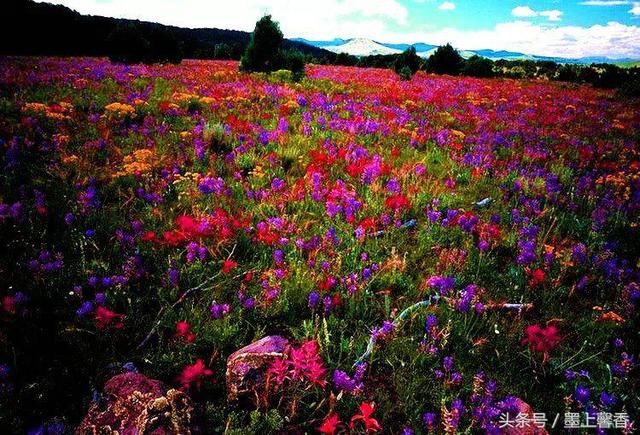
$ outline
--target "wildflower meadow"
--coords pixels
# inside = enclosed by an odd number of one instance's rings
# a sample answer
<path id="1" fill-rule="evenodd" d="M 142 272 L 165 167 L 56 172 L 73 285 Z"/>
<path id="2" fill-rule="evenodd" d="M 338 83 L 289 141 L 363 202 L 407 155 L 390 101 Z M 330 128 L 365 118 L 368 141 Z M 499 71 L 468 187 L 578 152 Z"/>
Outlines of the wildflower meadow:
<path id="1" fill-rule="evenodd" d="M 119 65 L 100 58 L 2 57 L 0 69 L 0 433 L 60 434 L 65 433 L 352 433 L 596 433 L 632 433 L 640 416 L 639 337 L 640 271 L 640 101 L 620 99 L 614 91 L 552 81 L 436 76 L 420 70 L 408 81 L 385 69 L 306 65 L 306 77 L 296 82 L 286 70 L 270 74 L 240 72 L 236 61 L 185 61 L 180 65 Z M 122 400 L 118 379 L 126 386 L 135 380 L 163 397 L 145 406 L 139 432 L 128 432 L 113 419 L 135 405 L 105 410 L 105 400 Z"/>

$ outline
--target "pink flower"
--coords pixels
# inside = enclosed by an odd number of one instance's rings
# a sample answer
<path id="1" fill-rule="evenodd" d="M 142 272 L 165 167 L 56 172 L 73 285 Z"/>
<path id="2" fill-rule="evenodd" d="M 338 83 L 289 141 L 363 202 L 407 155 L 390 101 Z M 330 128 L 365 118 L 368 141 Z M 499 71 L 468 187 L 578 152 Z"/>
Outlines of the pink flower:
<path id="1" fill-rule="evenodd" d="M 200 358 L 193 364 L 185 367 L 179 377 L 179 381 L 183 389 L 188 389 L 194 386 L 197 391 L 201 388 L 202 382 L 204 379 L 213 375 L 213 370 L 206 368 L 204 361 Z"/>

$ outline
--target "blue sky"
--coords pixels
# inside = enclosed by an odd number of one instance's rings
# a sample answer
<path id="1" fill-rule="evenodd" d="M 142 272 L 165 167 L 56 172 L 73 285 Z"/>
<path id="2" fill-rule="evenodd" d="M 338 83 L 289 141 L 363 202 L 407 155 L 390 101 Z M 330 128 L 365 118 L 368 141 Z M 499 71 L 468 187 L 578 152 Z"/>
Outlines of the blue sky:
<path id="1" fill-rule="evenodd" d="M 237 0 L 231 2 L 227 0 L 51 0 L 70 7 L 82 13 L 148 20 L 187 27 L 216 27 L 250 31 L 258 18 L 265 13 L 270 13 L 279 21 L 286 36 L 326 40 L 338 37 L 346 38 L 363 37 L 385 42 L 425 43 L 438 44 L 449 42 L 461 49 L 505 49 L 533 54 L 571 57 L 598 56 L 640 58 L 640 0 L 506 0 L 488 1 L 466 0 Z"/>

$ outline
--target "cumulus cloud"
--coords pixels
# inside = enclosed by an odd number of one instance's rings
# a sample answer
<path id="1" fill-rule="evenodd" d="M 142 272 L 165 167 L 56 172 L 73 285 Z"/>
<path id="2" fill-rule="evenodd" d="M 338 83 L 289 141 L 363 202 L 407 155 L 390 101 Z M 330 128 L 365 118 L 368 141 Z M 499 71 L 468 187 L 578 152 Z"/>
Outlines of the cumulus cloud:
<path id="1" fill-rule="evenodd" d="M 511 10 L 513 16 L 521 18 L 525 18 L 541 16 L 546 18 L 550 21 L 560 21 L 563 14 L 563 12 L 556 9 L 552 10 L 536 11 L 528 6 L 518 6 Z"/>
<path id="2" fill-rule="evenodd" d="M 628 12 L 631 13 L 635 17 L 639 17 L 640 15 L 640 2 L 634 2 L 633 4 L 633 8 Z"/>
<path id="3" fill-rule="evenodd" d="M 438 8 L 441 10 L 446 11 L 455 10 L 456 6 L 455 3 L 448 1 L 444 1 Z"/>

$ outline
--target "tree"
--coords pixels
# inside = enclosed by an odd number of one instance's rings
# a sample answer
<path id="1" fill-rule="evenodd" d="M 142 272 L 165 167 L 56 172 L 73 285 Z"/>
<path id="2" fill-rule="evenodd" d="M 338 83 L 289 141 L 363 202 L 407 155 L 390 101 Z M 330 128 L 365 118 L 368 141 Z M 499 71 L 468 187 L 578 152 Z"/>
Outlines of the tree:
<path id="1" fill-rule="evenodd" d="M 465 61 L 462 70 L 462 75 L 476 77 L 481 77 L 485 78 L 492 77 L 495 75 L 493 68 L 495 63 L 489 59 L 475 55 Z"/>
<path id="2" fill-rule="evenodd" d="M 277 22 L 273 22 L 270 15 L 265 15 L 257 22 L 249 43 L 241 60 L 240 65 L 240 70 L 251 72 L 270 72 L 275 70 L 275 61 L 283 39 L 283 35 Z"/>
<path id="3" fill-rule="evenodd" d="M 429 58 L 427 62 L 427 71 L 439 74 L 457 75 L 460 73 L 464 60 L 457 50 L 453 48 L 449 43 L 444 46 L 440 46 Z"/>
<path id="4" fill-rule="evenodd" d="M 408 80 L 417 72 L 420 67 L 421 61 L 420 57 L 417 55 L 415 47 L 411 46 L 399 55 L 398 56 L 394 64 L 394 71 L 400 75 L 404 79 Z"/>

